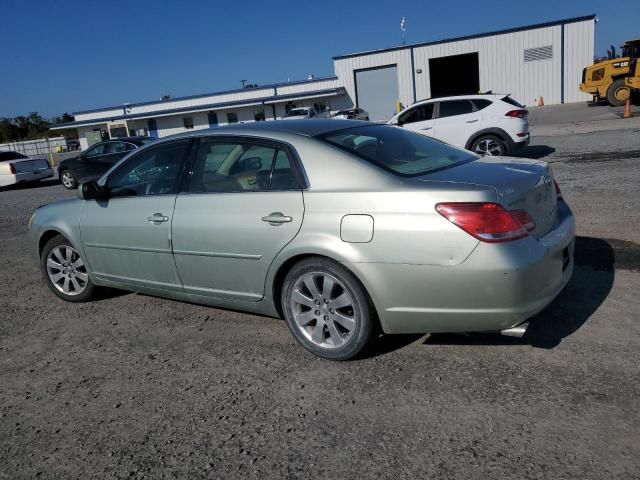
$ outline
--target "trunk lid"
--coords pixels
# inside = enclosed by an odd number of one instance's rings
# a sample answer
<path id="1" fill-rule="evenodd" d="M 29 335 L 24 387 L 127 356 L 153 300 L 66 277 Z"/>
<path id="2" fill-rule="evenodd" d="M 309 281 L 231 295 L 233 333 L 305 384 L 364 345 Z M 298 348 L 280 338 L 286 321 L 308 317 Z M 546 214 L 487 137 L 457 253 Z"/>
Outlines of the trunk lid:
<path id="1" fill-rule="evenodd" d="M 471 162 L 425 176 L 422 180 L 431 180 L 480 185 L 493 188 L 496 192 L 496 201 L 508 210 L 525 210 L 536 223 L 536 228 L 529 233 L 536 238 L 540 238 L 552 229 L 557 219 L 557 197 L 553 180 L 553 173 L 550 167 L 546 162 L 506 157 L 484 157 Z"/>
<path id="2" fill-rule="evenodd" d="M 50 168 L 48 161 L 44 159 L 23 159 L 21 160 L 13 160 L 9 161 L 14 165 L 16 173 L 36 172 Z"/>

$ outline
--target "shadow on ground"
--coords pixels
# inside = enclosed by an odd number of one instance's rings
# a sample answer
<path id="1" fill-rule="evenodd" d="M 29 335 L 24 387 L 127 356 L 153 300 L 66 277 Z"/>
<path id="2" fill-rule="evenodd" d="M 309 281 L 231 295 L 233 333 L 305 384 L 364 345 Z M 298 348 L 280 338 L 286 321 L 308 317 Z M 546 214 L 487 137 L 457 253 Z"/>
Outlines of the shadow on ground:
<path id="1" fill-rule="evenodd" d="M 554 348 L 565 338 L 577 331 L 599 307 L 607 297 L 612 287 L 616 268 L 633 269 L 640 269 L 640 245 L 630 242 L 584 237 L 576 237 L 575 268 L 571 279 L 560 295 L 544 310 L 530 320 L 530 325 L 523 338 L 508 337 L 496 333 L 446 334 L 432 334 L 427 337 L 423 344 L 446 345 L 530 345 L 540 348 Z M 418 340 L 423 335 L 390 335 L 379 338 L 370 356 L 385 354 L 408 345 Z"/>
<path id="2" fill-rule="evenodd" d="M 521 158 L 536 159 L 540 159 L 552 154 L 556 151 L 555 148 L 545 145 L 529 145 L 518 150 L 513 153 L 512 156 Z"/>
<path id="3" fill-rule="evenodd" d="M 55 186 L 61 184 L 57 178 L 49 178 L 51 179 L 40 180 L 42 181 L 20 183 L 13 185 L 5 187 L 1 187 L 0 191 L 13 190 L 25 190 L 38 188 Z"/>

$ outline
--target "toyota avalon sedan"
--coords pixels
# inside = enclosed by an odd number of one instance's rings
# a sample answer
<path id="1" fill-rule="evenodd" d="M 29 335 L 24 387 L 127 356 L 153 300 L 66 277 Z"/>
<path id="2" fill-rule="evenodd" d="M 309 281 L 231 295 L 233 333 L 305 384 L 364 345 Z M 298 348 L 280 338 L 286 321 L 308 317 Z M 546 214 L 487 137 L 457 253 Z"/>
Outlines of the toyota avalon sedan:
<path id="1" fill-rule="evenodd" d="M 548 305 L 567 284 L 573 268 L 575 221 L 557 186 L 550 167 L 542 161 L 480 156 L 404 129 L 349 120 L 290 121 L 238 125 L 191 132 L 163 139 L 129 153 L 97 182 L 80 185 L 78 198 L 54 203 L 37 209 L 30 220 L 30 241 L 47 285 L 56 296 L 71 302 L 88 301 L 99 287 L 114 287 L 153 295 L 284 318 L 294 338 L 306 349 L 326 359 L 345 360 L 360 354 L 377 331 L 399 333 L 500 331 L 517 336 L 526 330 L 527 320 Z"/>

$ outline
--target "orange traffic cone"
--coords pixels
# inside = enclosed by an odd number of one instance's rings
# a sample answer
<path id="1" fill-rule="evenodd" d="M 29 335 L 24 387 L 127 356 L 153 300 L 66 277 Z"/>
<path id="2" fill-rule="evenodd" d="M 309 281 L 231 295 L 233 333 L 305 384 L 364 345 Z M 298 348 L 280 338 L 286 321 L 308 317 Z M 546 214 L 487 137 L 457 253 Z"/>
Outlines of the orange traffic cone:
<path id="1" fill-rule="evenodd" d="M 541 96 L 540 95 L 538 102 L 538 106 L 544 106 L 544 98 Z"/>
<path id="2" fill-rule="evenodd" d="M 632 117 L 630 105 L 630 99 L 627 99 L 624 111 L 623 118 L 630 118 Z"/>

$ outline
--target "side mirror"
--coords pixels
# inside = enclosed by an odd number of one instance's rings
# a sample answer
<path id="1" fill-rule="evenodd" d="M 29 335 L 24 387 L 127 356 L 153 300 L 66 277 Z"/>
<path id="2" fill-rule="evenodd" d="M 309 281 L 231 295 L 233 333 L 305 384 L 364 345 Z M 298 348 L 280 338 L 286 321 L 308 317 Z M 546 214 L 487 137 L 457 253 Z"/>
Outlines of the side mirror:
<path id="1" fill-rule="evenodd" d="M 107 189 L 98 185 L 96 181 L 81 184 L 78 189 L 78 197 L 84 200 L 97 200 L 104 199 L 108 198 Z"/>

